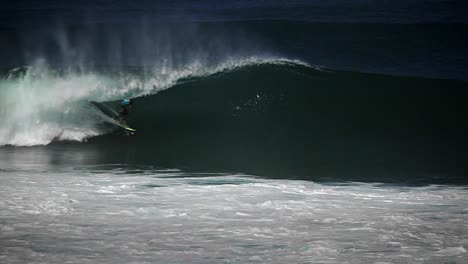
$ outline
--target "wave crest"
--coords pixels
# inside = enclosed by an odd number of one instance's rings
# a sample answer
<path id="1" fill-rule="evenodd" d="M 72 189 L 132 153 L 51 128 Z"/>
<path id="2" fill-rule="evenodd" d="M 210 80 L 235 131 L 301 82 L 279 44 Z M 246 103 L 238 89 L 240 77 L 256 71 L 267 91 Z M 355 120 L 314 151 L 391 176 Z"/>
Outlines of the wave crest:
<path id="1" fill-rule="evenodd" d="M 102 120 L 96 115 L 92 115 L 94 110 L 86 106 L 88 101 L 109 101 L 116 100 L 126 97 L 135 97 L 153 94 L 171 87 L 177 83 L 200 77 L 208 76 L 252 65 L 265 64 L 293 64 L 308 65 L 300 61 L 278 58 L 246 57 L 248 58 L 228 58 L 225 62 L 214 65 L 205 65 L 197 61 L 178 67 L 172 67 L 163 63 L 155 67 L 116 69 L 107 68 L 95 69 L 86 69 L 82 67 L 75 69 L 54 69 L 43 60 L 39 60 L 31 66 L 13 69 L 8 72 L 0 82 L 0 116 L 3 121 L 0 131 L 0 145 L 11 145 L 22 146 L 45 145 L 54 140 L 71 140 L 82 141 L 90 137 L 105 133 L 98 125 Z"/>

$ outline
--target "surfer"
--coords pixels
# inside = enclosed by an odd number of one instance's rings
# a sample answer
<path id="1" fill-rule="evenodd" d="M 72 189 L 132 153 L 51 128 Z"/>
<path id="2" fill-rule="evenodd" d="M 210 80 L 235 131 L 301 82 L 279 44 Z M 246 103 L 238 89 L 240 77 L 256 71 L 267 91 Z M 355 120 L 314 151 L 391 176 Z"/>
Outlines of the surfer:
<path id="1" fill-rule="evenodd" d="M 132 109 L 132 107 L 134 100 L 132 99 L 124 98 L 120 104 L 119 110 L 119 114 L 118 118 L 123 121 L 126 121 L 127 118 Z"/>

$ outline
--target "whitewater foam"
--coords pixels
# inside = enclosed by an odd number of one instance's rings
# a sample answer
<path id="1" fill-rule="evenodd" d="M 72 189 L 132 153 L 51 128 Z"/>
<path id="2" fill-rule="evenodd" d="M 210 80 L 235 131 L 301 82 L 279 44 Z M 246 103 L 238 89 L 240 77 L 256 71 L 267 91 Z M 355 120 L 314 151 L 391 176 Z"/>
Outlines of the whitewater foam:
<path id="1" fill-rule="evenodd" d="M 157 263 L 167 263 L 175 259 L 192 263 L 218 263 L 220 259 L 235 259 L 239 262 L 265 261 L 274 263 L 467 263 L 467 214 L 462 213 L 467 203 L 467 190 L 463 187 L 434 185 L 422 187 L 392 186 L 375 183 L 324 184 L 302 181 L 258 178 L 240 174 L 214 174 L 206 175 L 164 170 L 111 166 L 69 166 L 43 168 L 45 164 L 36 164 L 32 171 L 23 171 L 23 163 L 7 166 L 12 172 L 3 177 L 0 194 L 11 199 L 0 200 L 4 220 L 0 225 L 2 232 L 0 243 L 6 250 L 0 252 L 5 263 L 51 263 L 78 262 L 85 256 L 90 256 L 90 262 L 129 263 L 151 261 Z M 63 258 L 55 259 L 58 251 Z"/>

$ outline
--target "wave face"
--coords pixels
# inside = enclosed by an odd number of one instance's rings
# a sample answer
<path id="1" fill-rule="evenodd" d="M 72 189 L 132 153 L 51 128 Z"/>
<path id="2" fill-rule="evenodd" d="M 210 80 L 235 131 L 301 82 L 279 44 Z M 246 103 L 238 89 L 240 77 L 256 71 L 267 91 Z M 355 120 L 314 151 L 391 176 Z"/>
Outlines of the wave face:
<path id="1" fill-rule="evenodd" d="M 99 146 L 102 151 L 111 153 L 117 150 L 126 155 L 108 155 L 105 161 L 143 164 L 154 163 L 190 169 L 239 171 L 265 175 L 291 175 L 299 177 L 314 175 L 335 178 L 339 175 L 370 177 L 390 175 L 404 180 L 406 174 L 441 176 L 446 180 L 459 181 L 457 177 L 466 173 L 463 157 L 468 152 L 465 138 L 467 110 L 456 101 L 467 97 L 467 83 L 463 81 L 400 77 L 321 69 L 301 62 L 282 59 L 247 58 L 243 60 L 231 61 L 211 67 L 201 65 L 171 70 L 149 70 L 145 68 L 131 68 L 115 70 L 107 68 L 91 71 L 55 71 L 43 63 L 27 68 L 10 71 L 2 81 L 1 111 L 0 144 L 22 146 L 42 145 L 62 141 L 89 141 L 82 146 Z M 106 102 L 111 106 L 123 97 L 138 97 L 128 123 L 139 131 L 136 136 L 127 137 L 105 125 L 100 113 L 89 105 L 90 100 Z"/>
<path id="2" fill-rule="evenodd" d="M 0 83 L 0 117 L 3 123 L 0 127 L 0 145 L 11 145 L 22 146 L 45 145 L 55 140 L 73 140 L 82 141 L 92 136 L 108 133 L 110 131 L 100 126 L 102 119 L 101 114 L 89 105 L 88 101 L 107 101 L 120 99 L 126 97 L 135 97 L 154 93 L 168 88 L 188 77 L 207 76 L 245 65 L 270 62 L 275 63 L 274 59 L 250 57 L 221 63 L 205 64 L 196 60 L 192 62 L 179 65 L 158 65 L 151 67 L 101 67 L 57 69 L 47 64 L 45 60 L 38 60 L 32 66 L 14 69 L 6 72 Z"/>
<path id="3" fill-rule="evenodd" d="M 392 180 L 404 180 L 408 174 L 424 177 L 442 177 L 446 180 L 457 181 L 462 179 L 457 177 L 467 172 L 463 160 L 468 149 L 465 138 L 467 110 L 455 100 L 467 97 L 467 83 L 463 81 L 441 80 L 389 76 L 324 70 L 293 62 L 279 60 L 251 64 L 225 70 L 210 75 L 183 79 L 170 88 L 155 94 L 137 98 L 129 123 L 139 131 L 135 137 L 109 135 L 90 139 L 90 144 L 113 152 L 117 150 L 123 154 L 111 162 L 148 163 L 155 163 L 184 168 L 242 171 L 263 175 L 295 175 L 299 177 L 315 175 L 334 178 L 340 175 L 355 176 L 360 179 L 392 176 Z"/>

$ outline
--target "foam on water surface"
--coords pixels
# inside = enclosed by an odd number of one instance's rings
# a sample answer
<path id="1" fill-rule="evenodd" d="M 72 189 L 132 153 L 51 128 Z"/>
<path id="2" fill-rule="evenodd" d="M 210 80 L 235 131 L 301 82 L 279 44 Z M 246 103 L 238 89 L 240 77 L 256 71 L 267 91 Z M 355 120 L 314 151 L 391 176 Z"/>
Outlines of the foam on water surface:
<path id="1" fill-rule="evenodd" d="M 131 170 L 117 166 L 113 168 L 96 166 L 61 170 L 54 173 L 31 170 L 3 174 L 0 196 L 10 198 L 1 200 L 1 243 L 0 258 L 3 263 L 61 263 L 65 261 L 73 263 L 168 263 L 266 262 L 271 263 L 439 263 L 443 262 L 464 263 L 468 260 L 466 253 L 468 245 L 468 196 L 466 187 L 442 186 L 409 187 L 367 183 L 327 184 L 288 180 L 269 180 L 246 175 L 226 174 L 191 174 L 176 170 L 141 169 Z"/>

